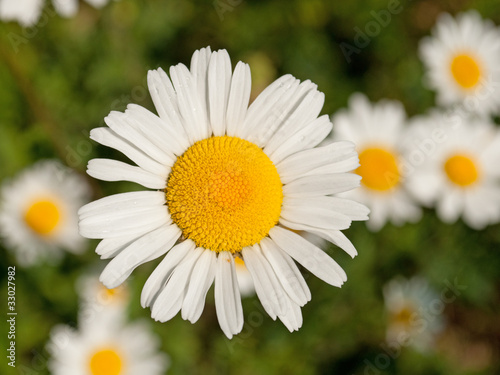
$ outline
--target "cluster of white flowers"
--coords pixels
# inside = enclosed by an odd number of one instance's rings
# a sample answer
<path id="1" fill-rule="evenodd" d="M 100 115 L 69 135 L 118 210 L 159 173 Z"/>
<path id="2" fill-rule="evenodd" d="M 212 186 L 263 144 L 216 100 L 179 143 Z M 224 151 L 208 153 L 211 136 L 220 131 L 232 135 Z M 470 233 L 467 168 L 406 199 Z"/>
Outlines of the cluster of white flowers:
<path id="1" fill-rule="evenodd" d="M 440 18 L 432 36 L 423 40 L 420 47 L 422 58 L 428 70 L 427 75 L 429 85 L 437 90 L 437 108 L 430 110 L 428 114 L 408 120 L 403 107 L 399 102 L 386 100 L 372 105 L 365 96 L 356 93 L 350 100 L 348 110 L 341 110 L 332 117 L 334 127 L 331 139 L 336 140 L 350 140 L 356 144 L 360 159 L 360 167 L 355 172 L 362 176 L 361 188 L 342 194 L 369 206 L 371 210 L 370 220 L 366 223 L 371 230 L 379 230 L 388 220 L 396 225 L 418 221 L 421 216 L 420 206 L 435 207 L 439 218 L 446 223 L 454 223 L 460 216 L 468 226 L 478 230 L 500 221 L 500 171 L 497 167 L 500 162 L 500 132 L 490 116 L 500 113 L 500 30 L 489 21 L 483 21 L 475 11 L 458 15 L 455 20 L 446 14 Z"/>

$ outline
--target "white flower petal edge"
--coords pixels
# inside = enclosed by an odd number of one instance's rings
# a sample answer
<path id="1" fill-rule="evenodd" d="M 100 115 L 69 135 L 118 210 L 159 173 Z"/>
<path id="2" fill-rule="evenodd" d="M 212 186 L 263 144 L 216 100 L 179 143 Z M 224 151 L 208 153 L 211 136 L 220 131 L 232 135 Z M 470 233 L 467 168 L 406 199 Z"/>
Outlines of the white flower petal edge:
<path id="1" fill-rule="evenodd" d="M 194 52 L 189 69 L 181 63 L 170 69 L 170 77 L 161 69 L 148 72 L 148 86 L 159 117 L 136 105 L 129 105 L 125 113 L 111 113 L 106 122 L 110 128 L 98 128 L 91 132 L 91 138 L 102 144 L 119 150 L 138 166 L 105 159 L 94 159 L 89 162 L 88 174 L 107 181 L 123 180 L 138 183 L 147 188 L 159 190 L 119 194 L 98 200 L 80 209 L 80 230 L 86 237 L 103 239 L 95 251 L 104 259 L 113 258 L 100 277 L 109 288 L 118 285 L 140 264 L 166 254 L 144 285 L 140 301 L 143 307 L 151 307 L 153 319 L 165 322 L 180 312 L 183 319 L 195 322 L 200 318 L 210 286 L 214 284 L 215 306 L 219 323 L 228 339 L 241 331 L 244 323 L 235 257 L 242 258 L 264 308 L 273 319 L 279 318 L 290 331 L 299 329 L 303 322 L 300 308 L 311 299 L 311 293 L 295 261 L 329 284 L 340 287 L 347 279 L 345 272 L 329 255 L 291 230 L 308 231 L 336 244 L 354 257 L 357 253 L 353 245 L 339 230 L 349 227 L 353 220 L 367 220 L 369 210 L 361 204 L 334 195 L 359 187 L 360 177 L 350 172 L 360 164 L 352 142 L 337 142 L 315 149 L 333 128 L 327 116 L 318 117 L 324 102 L 324 96 L 311 81 L 302 82 L 287 74 L 267 87 L 248 107 L 251 87 L 250 67 L 239 61 L 232 73 L 230 57 L 225 50 L 212 52 L 209 47 Z M 213 136 L 232 136 L 247 140 L 260 147 L 275 165 L 283 186 L 283 200 L 279 222 L 261 241 L 234 253 L 222 250 L 218 252 L 198 246 L 188 237 L 183 236 L 170 215 L 165 196 L 166 184 L 176 159 L 196 142 Z"/>

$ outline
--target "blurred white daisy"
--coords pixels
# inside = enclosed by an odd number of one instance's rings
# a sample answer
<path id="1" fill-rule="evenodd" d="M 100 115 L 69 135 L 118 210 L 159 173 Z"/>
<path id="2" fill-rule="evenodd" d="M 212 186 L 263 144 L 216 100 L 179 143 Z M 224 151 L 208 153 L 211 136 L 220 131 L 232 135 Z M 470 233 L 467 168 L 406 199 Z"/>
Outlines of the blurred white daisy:
<path id="1" fill-rule="evenodd" d="M 32 265 L 44 257 L 50 261 L 57 260 L 62 253 L 62 248 L 76 254 L 84 250 L 85 240 L 79 235 L 77 211 L 80 206 L 88 201 L 90 194 L 90 189 L 85 179 L 56 161 L 42 161 L 23 171 L 13 179 L 3 182 L 0 193 L 0 232 L 5 241 L 6 247 L 16 255 L 19 264 L 26 266 Z"/>
<path id="2" fill-rule="evenodd" d="M 22 27 L 30 27 L 36 25 L 40 18 L 45 4 L 45 0 L 0 0 L 0 18 L 4 21 L 17 21 Z M 63 17 L 73 17 L 78 11 L 79 4 L 78 0 L 52 0 L 52 3 L 56 11 Z M 110 0 L 86 0 L 86 2 L 96 8 L 100 8 L 107 4 Z"/>
<path id="3" fill-rule="evenodd" d="M 416 141 L 430 139 L 433 131 L 440 130 L 443 140 L 423 161 L 408 178 L 408 186 L 414 196 L 427 206 L 435 206 L 439 218 L 446 223 L 453 223 L 461 216 L 466 224 L 475 229 L 481 229 L 486 226 L 500 221 L 500 171 L 498 167 L 500 163 L 500 135 L 498 129 L 487 120 L 483 120 L 476 118 L 462 118 L 460 122 L 449 122 L 443 114 L 434 113 L 428 116 L 423 116 L 414 120 L 411 127 L 412 138 Z"/>
<path id="4" fill-rule="evenodd" d="M 431 37 L 424 38 L 420 45 L 420 55 L 427 69 L 427 84 L 437 92 L 437 100 L 440 105 L 463 104 L 465 109 L 480 114 L 498 113 L 500 103 L 500 91 L 498 87 L 500 80 L 500 32 L 491 20 L 483 20 L 476 11 L 471 10 L 454 18 L 448 14 L 442 14 L 438 20 Z"/>
<path id="5" fill-rule="evenodd" d="M 406 182 L 405 169 L 403 165 L 406 151 L 403 147 L 405 135 L 406 114 L 402 105 L 396 101 L 384 100 L 372 105 L 364 95 L 358 93 L 351 96 L 348 109 L 338 111 L 332 118 L 334 127 L 332 139 L 339 140 L 349 140 L 355 143 L 359 154 L 360 167 L 355 172 L 362 177 L 361 188 L 342 194 L 342 196 L 354 199 L 367 205 L 371 209 L 370 219 L 367 223 L 368 228 L 372 230 L 378 230 L 389 220 L 396 225 L 401 225 L 407 221 L 414 222 L 420 219 L 421 211 L 406 190 Z"/>
<path id="6" fill-rule="evenodd" d="M 402 277 L 397 277 L 388 282 L 383 289 L 384 300 L 387 313 L 388 324 L 386 334 L 386 340 L 389 344 L 396 345 L 409 345 L 420 351 L 426 351 L 432 348 L 437 335 L 443 329 L 445 320 L 442 314 L 444 307 L 444 303 L 439 296 L 428 284 L 426 280 L 420 277 L 414 277 L 410 279 L 406 279 Z"/>
<path id="7" fill-rule="evenodd" d="M 215 301 L 218 319 L 223 332 L 230 338 L 242 330 L 243 316 L 234 258 L 241 257 L 253 278 L 257 295 L 271 318 L 282 317 L 292 330 L 301 326 L 300 307 L 310 300 L 310 292 L 293 259 L 329 284 L 340 287 L 346 279 L 346 274 L 338 264 L 324 252 L 297 234 L 282 227 L 316 233 L 341 247 L 351 255 L 357 255 L 353 245 L 340 231 L 350 226 L 351 220 L 367 220 L 368 209 L 356 202 L 331 196 L 359 186 L 359 176 L 349 173 L 359 165 L 353 143 L 341 141 L 322 148 L 315 148 L 330 132 L 332 126 L 327 116 L 317 117 L 323 105 L 324 96 L 311 81 L 302 82 L 289 75 L 281 77 L 268 87 L 248 107 L 251 85 L 249 65 L 239 62 L 232 73 L 230 57 L 224 49 L 213 53 L 207 48 L 194 52 L 190 69 L 181 64 L 170 68 L 170 79 L 162 69 L 149 72 L 148 83 L 159 117 L 137 105 L 130 105 L 124 113 L 112 112 L 105 120 L 109 127 L 94 129 L 90 138 L 121 151 L 139 166 L 106 159 L 94 159 L 89 162 L 88 173 L 93 177 L 109 181 L 124 180 L 136 182 L 155 191 L 141 191 L 110 196 L 84 206 L 79 210 L 81 235 L 91 238 L 103 238 L 96 251 L 103 258 L 113 258 L 101 275 L 101 280 L 109 289 L 120 285 L 137 266 L 168 253 L 145 284 L 141 298 L 142 306 L 150 306 L 155 320 L 167 321 L 181 311 L 184 319 L 195 323 L 203 311 L 206 293 L 215 279 Z"/>
<path id="8" fill-rule="evenodd" d="M 150 332 L 150 328 L 144 321 L 125 324 L 125 318 L 123 314 L 119 316 L 106 314 L 99 314 L 88 320 L 77 330 L 61 325 L 53 328 L 47 348 L 51 356 L 47 363 L 52 375 L 84 374 L 89 375 L 134 375 L 138 374 L 163 375 L 169 365 L 169 358 L 164 354 L 159 352 L 160 346 L 160 340 Z"/>
<path id="9" fill-rule="evenodd" d="M 130 298 L 130 292 L 126 283 L 123 284 L 113 289 L 109 289 L 104 286 L 93 273 L 80 277 L 77 282 L 76 288 L 81 299 L 81 309 L 80 322 L 89 319 L 93 319 L 96 314 L 121 314 L 127 308 Z"/>

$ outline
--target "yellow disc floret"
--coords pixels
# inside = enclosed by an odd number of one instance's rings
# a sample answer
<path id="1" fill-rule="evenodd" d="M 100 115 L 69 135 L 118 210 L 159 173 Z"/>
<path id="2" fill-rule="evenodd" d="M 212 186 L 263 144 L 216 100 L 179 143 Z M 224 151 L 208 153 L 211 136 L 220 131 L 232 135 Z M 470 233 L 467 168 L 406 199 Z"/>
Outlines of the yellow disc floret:
<path id="1" fill-rule="evenodd" d="M 444 169 L 450 181 L 459 186 L 464 187 L 468 186 L 476 182 L 479 176 L 479 173 L 475 163 L 468 155 L 457 154 L 447 159 L 444 165 Z"/>
<path id="2" fill-rule="evenodd" d="M 359 153 L 359 160 L 360 166 L 356 171 L 362 178 L 361 183 L 368 188 L 379 191 L 388 191 L 397 185 L 400 180 L 400 175 L 397 163 L 397 156 L 393 153 L 385 149 L 377 147 L 373 147 L 365 149 Z"/>
<path id="3" fill-rule="evenodd" d="M 121 373 L 123 364 L 121 358 L 115 350 L 109 349 L 104 349 L 98 351 L 94 353 L 90 359 L 90 370 L 92 375 L 118 375 Z"/>
<path id="4" fill-rule="evenodd" d="M 470 89 L 477 85 L 480 79 L 481 75 L 481 70 L 479 65 L 477 61 L 472 57 L 466 54 L 462 54 L 453 58 L 451 65 L 451 71 L 453 76 L 456 81 L 461 87 L 466 89 Z"/>
<path id="5" fill-rule="evenodd" d="M 24 217 L 26 223 L 33 231 L 39 235 L 46 236 L 53 232 L 59 223 L 61 214 L 59 209 L 55 203 L 50 200 L 39 200 L 30 205 L 26 211 Z"/>
<path id="6" fill-rule="evenodd" d="M 172 219 L 182 230 L 184 237 L 191 239 L 199 246 L 216 252 L 225 251 L 236 252 L 247 246 L 260 242 L 277 223 L 280 216 L 283 197 L 281 180 L 275 166 L 262 149 L 250 142 L 236 137 L 223 136 L 205 139 L 196 143 L 177 159 L 168 178 L 166 191 L 167 205 Z"/>

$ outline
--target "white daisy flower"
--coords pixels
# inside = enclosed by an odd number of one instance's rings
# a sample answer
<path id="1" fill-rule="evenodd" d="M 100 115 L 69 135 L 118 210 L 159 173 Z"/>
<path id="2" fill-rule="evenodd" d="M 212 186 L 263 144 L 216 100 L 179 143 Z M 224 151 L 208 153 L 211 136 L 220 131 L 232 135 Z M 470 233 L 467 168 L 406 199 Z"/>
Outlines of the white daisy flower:
<path id="1" fill-rule="evenodd" d="M 500 32 L 491 20 L 483 20 L 475 10 L 460 14 L 455 18 L 447 14 L 441 15 L 430 37 L 424 38 L 420 45 L 420 55 L 427 69 L 427 77 L 428 85 L 437 92 L 437 100 L 440 105 L 462 104 L 466 110 L 481 114 L 497 113 L 500 105 L 500 90 L 498 89 L 500 81 Z"/>
<path id="2" fill-rule="evenodd" d="M 419 277 L 414 277 L 410 279 L 406 279 L 402 277 L 397 277 L 388 282 L 383 289 L 384 300 L 388 319 L 388 324 L 386 334 L 386 340 L 389 344 L 400 345 L 409 345 L 420 351 L 425 351 L 430 349 L 433 345 L 437 334 L 442 331 L 445 321 L 441 311 L 444 307 L 444 303 L 436 292 L 430 288 L 426 280 Z"/>
<path id="3" fill-rule="evenodd" d="M 349 172 L 359 165 L 353 143 L 341 141 L 322 148 L 315 148 L 330 132 L 332 126 L 327 116 L 318 117 L 325 98 L 310 81 L 301 82 L 288 74 L 267 87 L 248 107 L 251 85 L 249 65 L 239 62 L 232 73 L 230 57 L 225 50 L 212 53 L 208 48 L 194 52 L 190 69 L 181 64 L 170 68 L 170 79 L 162 69 L 149 72 L 148 83 L 159 117 L 137 105 L 130 105 L 124 113 L 112 112 L 105 120 L 109 127 L 91 130 L 91 138 L 102 144 L 121 151 L 139 166 L 106 159 L 94 159 L 89 162 L 88 173 L 93 177 L 109 181 L 124 180 L 136 182 L 155 191 L 141 191 L 110 196 L 84 206 L 79 210 L 81 235 L 91 238 L 104 238 L 95 251 L 103 258 L 113 258 L 101 275 L 101 280 L 109 289 L 118 286 L 141 264 L 168 253 L 145 284 L 141 299 L 143 307 L 151 306 L 153 319 L 165 322 L 181 311 L 183 319 L 195 322 L 201 316 L 207 291 L 215 280 L 215 301 L 218 319 L 223 332 L 230 338 L 243 328 L 243 315 L 235 267 L 235 256 L 242 258 L 253 279 L 258 296 L 271 318 L 282 317 L 289 329 L 298 329 L 301 324 L 300 307 L 310 300 L 310 292 L 293 259 L 329 284 L 340 287 L 346 279 L 346 274 L 338 264 L 324 252 L 297 234 L 285 228 L 311 231 L 335 243 L 354 257 L 356 250 L 340 230 L 348 228 L 352 220 L 367 220 L 368 209 L 359 203 L 331 196 L 358 186 L 360 177 Z"/>
<path id="4" fill-rule="evenodd" d="M 80 206 L 88 201 L 90 194 L 90 189 L 85 179 L 56 161 L 42 161 L 23 171 L 14 179 L 3 183 L 0 193 L 0 233 L 4 239 L 6 245 L 16 256 L 19 264 L 26 266 L 31 265 L 43 258 L 50 260 L 55 260 L 62 254 L 61 249 L 67 250 L 73 253 L 81 253 L 84 249 L 85 242 L 78 232 L 77 211 Z"/>
<path id="5" fill-rule="evenodd" d="M 401 225 L 407 221 L 414 222 L 420 219 L 421 211 L 406 191 L 405 170 L 403 165 L 406 151 L 404 146 L 406 114 L 402 105 L 396 101 L 385 100 L 372 105 L 363 94 L 353 94 L 349 100 L 349 109 L 345 109 L 338 112 L 331 118 L 334 126 L 333 139 L 338 140 L 349 140 L 355 143 L 359 154 L 360 167 L 355 172 L 362 177 L 361 188 L 342 194 L 343 196 L 354 199 L 367 205 L 371 209 L 370 219 L 367 223 L 368 228 L 372 230 L 378 230 L 389 220 L 396 225 Z"/>
<path id="6" fill-rule="evenodd" d="M 164 354 L 159 352 L 160 340 L 150 332 L 150 327 L 143 321 L 126 324 L 123 314 L 119 317 L 107 314 L 101 314 L 81 325 L 78 331 L 66 326 L 61 325 L 53 328 L 47 348 L 51 356 L 47 363 L 52 375 L 82 374 L 89 375 L 134 375 L 138 374 L 159 375 L 164 374 L 169 365 L 169 358 Z"/>
<path id="7" fill-rule="evenodd" d="M 40 18 L 43 9 L 45 5 L 45 0 L 0 0 L 0 19 L 7 21 L 16 21 L 24 27 L 30 27 L 36 25 Z M 63 17 L 72 17 L 77 13 L 79 5 L 78 0 L 51 0 L 56 11 Z M 86 2 L 96 8 L 100 8 L 107 4 L 110 0 L 86 0 Z"/>
<path id="8" fill-rule="evenodd" d="M 429 116 L 415 119 L 411 126 L 414 141 L 420 141 L 431 138 L 432 132 L 440 131 L 442 140 L 423 161 L 409 177 L 408 186 L 413 195 L 427 206 L 435 206 L 439 218 L 446 223 L 453 223 L 461 216 L 466 224 L 475 229 L 481 229 L 490 224 L 500 222 L 500 171 L 498 167 L 500 163 L 500 135 L 498 129 L 487 120 L 475 118 L 462 118 L 460 122 L 449 122 L 443 114 L 434 113 Z"/>

